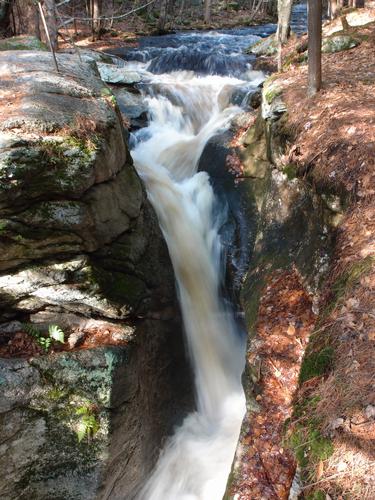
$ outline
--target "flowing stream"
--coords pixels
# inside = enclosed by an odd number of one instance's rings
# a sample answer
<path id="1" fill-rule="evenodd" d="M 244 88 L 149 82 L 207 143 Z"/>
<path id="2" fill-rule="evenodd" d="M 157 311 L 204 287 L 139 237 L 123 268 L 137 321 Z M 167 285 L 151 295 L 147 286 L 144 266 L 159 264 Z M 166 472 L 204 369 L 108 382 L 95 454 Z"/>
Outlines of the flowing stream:
<path id="1" fill-rule="evenodd" d="M 187 341 L 193 366 L 198 407 L 196 412 L 189 415 L 166 446 L 150 479 L 141 493 L 140 498 L 150 500 L 206 499 L 210 500 L 222 498 L 233 457 L 242 419 L 245 409 L 245 403 L 240 377 L 243 368 L 244 354 L 234 321 L 219 295 L 222 272 L 221 246 L 218 231 L 220 217 L 214 217 L 214 196 L 207 172 L 197 172 L 197 164 L 203 149 L 209 138 L 228 124 L 238 109 L 220 97 L 224 88 L 238 85 L 237 80 L 221 77 L 198 77 L 190 73 L 177 72 L 170 75 L 163 75 L 156 80 L 159 89 L 166 85 L 173 101 L 161 95 L 148 98 L 151 119 L 146 139 L 136 144 L 132 153 L 137 170 L 145 182 L 150 199 L 157 213 L 169 250 L 176 276 Z"/>
<path id="2" fill-rule="evenodd" d="M 191 33 L 144 39 L 139 49 L 126 52 L 127 65 L 142 74 L 141 90 L 148 109 L 148 125 L 132 134 L 131 140 L 134 163 L 146 186 L 149 198 L 155 209 L 168 246 L 176 277 L 188 347 L 194 371 L 197 409 L 187 417 L 167 443 L 153 472 L 137 497 L 141 500 L 220 500 L 223 496 L 234 455 L 245 407 L 245 399 L 241 383 L 241 375 L 244 365 L 244 343 L 230 308 L 225 302 L 221 293 L 225 265 L 222 253 L 219 229 L 226 216 L 217 206 L 208 173 L 198 171 L 198 162 L 205 146 L 210 138 L 229 127 L 232 119 L 246 106 L 247 97 L 265 79 L 263 74 L 252 70 L 250 57 L 243 54 L 243 49 L 275 28 L 271 25 L 263 27 L 224 32 Z"/>

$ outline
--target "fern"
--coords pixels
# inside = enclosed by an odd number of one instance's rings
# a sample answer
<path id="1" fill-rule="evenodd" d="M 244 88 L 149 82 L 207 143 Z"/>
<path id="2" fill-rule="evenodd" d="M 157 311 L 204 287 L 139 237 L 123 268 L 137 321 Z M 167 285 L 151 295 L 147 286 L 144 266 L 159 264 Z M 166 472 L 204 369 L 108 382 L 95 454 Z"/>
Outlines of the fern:
<path id="1" fill-rule="evenodd" d="M 61 328 L 57 325 L 56 325 L 53 324 L 49 326 L 49 334 L 50 338 L 55 340 L 61 343 L 64 343 L 64 333 Z"/>
<path id="2" fill-rule="evenodd" d="M 48 352 L 52 344 L 53 340 L 64 343 L 64 333 L 58 325 L 50 325 L 48 332 L 49 337 L 45 337 L 41 331 L 34 325 L 30 323 L 26 323 L 22 325 L 24 329 L 31 337 L 33 337 L 38 345 L 42 347 L 45 352 Z"/>
<path id="3" fill-rule="evenodd" d="M 77 434 L 78 442 L 81 442 L 85 437 L 90 438 L 94 436 L 99 430 L 100 426 L 99 422 L 90 405 L 86 405 L 78 408 L 75 413 L 81 417 L 78 424 L 76 434 Z"/>
<path id="4" fill-rule="evenodd" d="M 22 325 L 24 330 L 32 337 L 37 339 L 42 336 L 42 334 L 40 330 L 32 324 L 30 323 L 25 323 Z"/>
<path id="5" fill-rule="evenodd" d="M 37 337 L 36 341 L 47 353 L 52 343 L 52 339 L 48 337 L 44 337 L 42 336 L 38 338 Z"/>

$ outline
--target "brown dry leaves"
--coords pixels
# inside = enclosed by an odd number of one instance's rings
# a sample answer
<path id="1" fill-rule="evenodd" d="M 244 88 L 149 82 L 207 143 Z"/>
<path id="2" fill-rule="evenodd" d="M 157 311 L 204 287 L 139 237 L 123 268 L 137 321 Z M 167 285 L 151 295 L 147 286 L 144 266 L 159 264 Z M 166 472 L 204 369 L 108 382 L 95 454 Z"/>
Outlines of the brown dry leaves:
<path id="1" fill-rule="evenodd" d="M 247 357 L 249 367 L 257 367 L 258 379 L 254 385 L 259 411 L 250 411 L 247 417 L 248 428 L 243 440 L 244 452 L 241 462 L 241 468 L 232 490 L 238 494 L 238 500 L 245 500 L 266 498 L 267 500 L 287 498 L 294 472 L 295 464 L 290 452 L 283 447 L 283 425 L 292 412 L 292 402 L 297 387 L 299 368 L 307 340 L 315 321 L 311 300 L 304 288 L 296 270 L 275 272 L 269 280 L 261 298 L 255 337 L 252 341 Z"/>
<path id="2" fill-rule="evenodd" d="M 326 463 L 315 472 L 315 489 L 321 489 L 332 498 L 370 499 L 375 497 L 375 394 L 374 390 L 375 362 L 375 23 L 359 30 L 366 38 L 358 48 L 344 52 L 323 56 L 323 90 L 311 100 L 306 97 L 306 67 L 292 67 L 284 76 L 284 98 L 288 105 L 291 125 L 296 131 L 296 139 L 290 156 L 318 187 L 345 194 L 351 203 L 338 230 L 332 265 L 321 303 L 321 311 L 329 304 L 335 305 L 319 328 L 318 345 L 328 344 L 334 347 L 334 368 L 328 376 L 306 382 L 299 391 L 299 400 L 309 395 L 318 396 L 320 401 L 307 417 L 320 417 L 321 431 L 333 440 L 334 453 Z M 350 285 L 346 284 L 338 296 L 337 288 L 351 271 L 363 265 L 365 258 L 370 265 Z"/>

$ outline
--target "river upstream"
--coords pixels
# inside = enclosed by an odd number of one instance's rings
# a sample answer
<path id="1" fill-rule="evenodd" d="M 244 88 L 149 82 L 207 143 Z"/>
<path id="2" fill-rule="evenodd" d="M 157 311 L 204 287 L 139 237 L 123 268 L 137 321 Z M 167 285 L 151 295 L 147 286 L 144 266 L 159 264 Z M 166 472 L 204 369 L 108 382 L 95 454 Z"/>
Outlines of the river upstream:
<path id="1" fill-rule="evenodd" d="M 139 500 L 220 500 L 224 493 L 234 454 L 245 409 L 245 399 L 241 383 L 241 375 L 244 365 L 245 342 L 229 305 L 224 301 L 222 290 L 225 268 L 219 229 L 225 221 L 226 213 L 218 207 L 208 173 L 198 171 L 198 163 L 205 146 L 211 138 L 229 127 L 233 118 L 247 107 L 248 97 L 264 80 L 263 73 L 252 70 L 252 57 L 244 54 L 243 49 L 275 30 L 274 24 L 264 26 L 217 32 L 185 33 L 142 39 L 139 48 L 120 53 L 128 62 L 126 66 L 142 73 L 141 90 L 148 108 L 148 124 L 131 135 L 132 155 L 137 170 L 145 183 L 150 200 L 156 210 L 169 250 L 175 272 L 188 348 L 194 372 L 197 409 L 187 417 L 167 443 L 152 474 L 138 495 Z M 305 24 L 305 6 L 301 5 L 294 13 L 294 28 L 298 30 Z"/>

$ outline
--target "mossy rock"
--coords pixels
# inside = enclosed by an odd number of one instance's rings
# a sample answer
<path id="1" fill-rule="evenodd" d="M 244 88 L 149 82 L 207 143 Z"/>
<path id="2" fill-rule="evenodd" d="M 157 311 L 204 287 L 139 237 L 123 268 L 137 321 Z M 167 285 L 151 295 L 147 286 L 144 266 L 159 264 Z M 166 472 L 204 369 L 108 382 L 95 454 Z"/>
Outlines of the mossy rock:
<path id="1" fill-rule="evenodd" d="M 13 148 L 3 153 L 0 157 L 0 204 L 4 206 L 18 204 L 29 203 L 31 199 L 39 198 L 47 192 L 51 194 L 66 195 L 77 198 L 93 183 L 93 170 L 96 157 L 97 146 L 93 141 L 80 140 L 73 137 L 57 137 L 47 138 L 34 142 L 26 143 L 22 146 Z"/>
<path id="2" fill-rule="evenodd" d="M 348 34 L 341 34 L 339 35 L 335 34 L 323 40 L 322 45 L 322 53 L 334 53 L 351 49 L 357 46 L 361 43 L 359 39 L 352 36 Z"/>
<path id="3" fill-rule="evenodd" d="M 272 56 L 276 54 L 278 49 L 277 42 L 275 35 L 270 36 L 262 39 L 245 49 L 245 52 L 249 54 L 253 54 L 257 56 L 264 56 L 268 57 Z"/>
<path id="4" fill-rule="evenodd" d="M 48 50 L 46 45 L 37 38 L 32 36 L 20 35 L 22 36 L 17 36 L 0 40 L 0 51 L 15 50 L 40 50 L 44 51 Z"/>
<path id="5" fill-rule="evenodd" d="M 272 103 L 276 98 L 282 94 L 282 89 L 280 85 L 279 86 L 277 82 L 270 82 L 264 86 L 263 95 L 264 98 L 268 104 L 272 104 Z"/>

